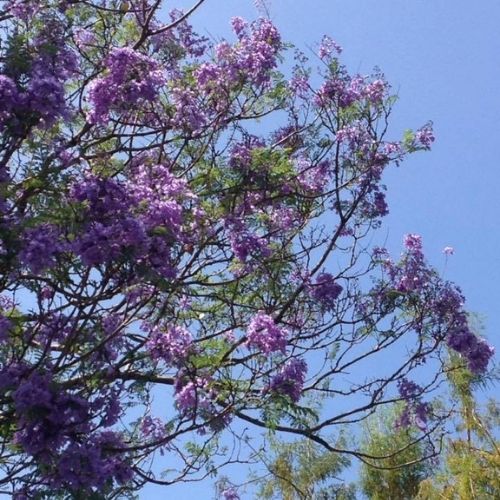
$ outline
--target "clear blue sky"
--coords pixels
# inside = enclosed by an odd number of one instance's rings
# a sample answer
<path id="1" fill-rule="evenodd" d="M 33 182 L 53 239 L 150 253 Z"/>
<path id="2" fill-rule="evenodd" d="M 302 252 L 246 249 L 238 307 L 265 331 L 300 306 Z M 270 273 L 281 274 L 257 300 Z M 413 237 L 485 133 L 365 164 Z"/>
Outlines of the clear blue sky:
<path id="1" fill-rule="evenodd" d="M 427 257 L 439 268 L 444 268 L 443 246 L 452 245 L 456 252 L 447 263 L 446 276 L 461 286 L 467 298 L 467 308 L 483 317 L 488 339 L 500 353 L 500 315 L 498 286 L 500 282 L 500 63 L 500 2 L 495 0 L 334 0 L 270 0 L 268 4 L 271 17 L 285 38 L 305 50 L 316 45 L 323 34 L 329 34 L 344 47 L 343 58 L 351 70 L 368 74 L 374 66 L 379 66 L 400 96 L 392 117 L 392 133 L 396 139 L 407 128 L 415 128 L 432 119 L 437 139 L 432 152 L 415 154 L 398 169 L 391 169 L 386 177 L 390 213 L 382 230 L 388 237 L 388 246 L 396 256 L 400 251 L 403 234 L 410 232 L 422 234 Z M 197 31 L 218 37 L 229 34 L 228 25 L 230 17 L 238 15 L 251 19 L 258 15 L 254 0 L 206 0 L 205 6 L 191 19 Z M 184 485 L 165 489 L 147 488 L 140 499 L 208 500 L 214 498 L 210 481 L 201 485 Z M 166 7 L 187 7 L 193 3 L 186 0 L 166 1 Z"/>

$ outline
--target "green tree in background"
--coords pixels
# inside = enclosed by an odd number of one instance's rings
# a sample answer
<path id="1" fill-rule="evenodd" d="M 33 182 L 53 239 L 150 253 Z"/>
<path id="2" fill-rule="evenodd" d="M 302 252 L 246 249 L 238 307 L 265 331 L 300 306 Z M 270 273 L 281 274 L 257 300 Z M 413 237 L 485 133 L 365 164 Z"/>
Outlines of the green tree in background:
<path id="1" fill-rule="evenodd" d="M 259 481 L 260 488 L 258 492 L 258 498 L 266 500 L 276 499 L 291 500 L 321 499 L 350 500 L 355 499 L 355 486 L 351 484 L 345 484 L 339 479 L 339 475 L 352 463 L 346 456 L 327 451 L 322 447 L 309 440 L 301 440 L 291 443 L 286 443 L 281 440 L 273 439 L 271 443 L 272 458 L 269 462 L 264 460 L 269 473 L 266 477 Z"/>
<path id="2" fill-rule="evenodd" d="M 450 371 L 450 381 L 454 391 L 454 395 L 458 403 L 458 423 L 456 427 L 457 436 L 448 440 L 444 457 L 443 470 L 422 482 L 417 498 L 421 500 L 468 500 L 475 499 L 479 500 L 500 498 L 500 444 L 498 438 L 495 434 L 495 429 L 499 430 L 500 418 L 500 410 L 497 402 L 490 400 L 482 410 L 474 397 L 473 390 L 478 384 L 478 379 L 463 369 L 458 369 Z"/>
<path id="3" fill-rule="evenodd" d="M 415 442 L 418 430 L 412 427 L 407 428 L 397 427 L 397 419 L 401 409 L 397 408 L 386 411 L 381 417 L 371 419 L 365 427 L 362 445 L 364 452 L 370 453 L 376 450 L 378 455 L 387 457 L 372 464 L 363 463 L 360 475 L 360 483 L 363 493 L 369 498 L 375 500 L 403 500 L 415 498 L 421 482 L 432 474 L 432 465 L 430 460 L 425 460 L 428 451 L 422 441 Z M 397 453 L 395 452 L 401 449 L 405 451 Z"/>

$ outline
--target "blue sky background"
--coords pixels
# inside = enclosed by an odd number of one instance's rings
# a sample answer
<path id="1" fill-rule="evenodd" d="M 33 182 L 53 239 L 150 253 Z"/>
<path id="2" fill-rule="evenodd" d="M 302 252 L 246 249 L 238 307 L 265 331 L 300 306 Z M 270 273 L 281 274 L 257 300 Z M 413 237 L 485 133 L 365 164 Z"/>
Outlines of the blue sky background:
<path id="1" fill-rule="evenodd" d="M 483 317 L 487 339 L 500 351 L 500 323 L 498 286 L 500 282 L 500 174 L 499 161 L 500 139 L 500 2 L 496 0 L 453 0 L 269 0 L 268 5 L 271 17 L 284 37 L 308 53 L 308 47 L 316 47 L 323 34 L 329 34 L 344 47 L 342 59 L 352 71 L 367 74 L 376 66 L 380 67 L 400 97 L 392 116 L 392 136 L 398 139 L 406 128 L 416 128 L 432 119 L 437 139 L 431 152 L 412 155 L 401 167 L 388 170 L 386 177 L 390 212 L 381 231 L 393 255 L 399 255 L 403 235 L 409 232 L 421 234 L 428 259 L 441 270 L 445 267 L 444 247 L 451 244 L 456 252 L 446 263 L 446 277 L 461 285 L 467 300 L 467 308 Z M 259 15 L 254 0 L 208 0 L 190 20 L 198 32 L 216 37 L 229 36 L 229 19 L 236 15 L 252 19 Z M 181 500 L 214 498 L 210 481 L 197 485 L 181 485 L 168 488 L 146 488 L 140 499 L 174 498 Z M 167 8 L 186 8 L 193 3 L 185 0 L 165 1 Z"/>

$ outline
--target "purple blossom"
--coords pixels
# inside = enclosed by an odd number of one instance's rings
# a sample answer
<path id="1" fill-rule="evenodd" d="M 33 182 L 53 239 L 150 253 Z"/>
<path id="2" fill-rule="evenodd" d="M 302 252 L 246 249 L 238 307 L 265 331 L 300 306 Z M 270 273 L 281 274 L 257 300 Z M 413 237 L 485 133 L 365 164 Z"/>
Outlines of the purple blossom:
<path id="1" fill-rule="evenodd" d="M 248 27 L 248 22 L 243 19 L 244 18 L 238 17 L 233 17 L 231 20 L 231 25 L 234 32 L 240 39 L 244 37 L 247 33 Z"/>
<path id="2" fill-rule="evenodd" d="M 11 320 L 0 313 L 0 343 L 2 342 L 6 342 L 8 339 L 10 331 L 13 325 Z"/>
<path id="3" fill-rule="evenodd" d="M 236 489 L 237 488 L 230 486 L 232 487 L 227 488 L 222 491 L 222 496 L 223 500 L 240 500 L 240 497 Z"/>
<path id="4" fill-rule="evenodd" d="M 339 106 L 343 108 L 350 106 L 364 97 L 365 93 L 365 79 L 360 76 L 351 77 L 346 75 L 334 75 L 323 83 L 323 84 L 318 91 L 315 101 L 318 106 L 323 107 L 327 107 L 332 103 L 338 103 Z"/>
<path id="5" fill-rule="evenodd" d="M 259 311 L 251 320 L 247 329 L 247 343 L 248 347 L 256 348 L 264 354 L 269 354 L 273 352 L 280 351 L 285 355 L 286 349 L 288 332 L 284 329 L 275 324 L 273 318 L 262 311 Z"/>
<path id="6" fill-rule="evenodd" d="M 7 76 L 3 75 L 0 75 L 0 131 L 11 116 L 16 107 L 19 103 L 19 94 L 13 80 Z"/>
<path id="7" fill-rule="evenodd" d="M 150 335 L 146 347 L 154 360 L 162 360 L 168 364 L 181 364 L 188 356 L 192 346 L 192 337 L 189 331 L 182 327 L 178 326 L 171 326 L 165 330 L 155 327 L 150 330 Z"/>
<path id="8" fill-rule="evenodd" d="M 431 123 L 419 129 L 415 134 L 415 141 L 416 145 L 428 150 L 431 146 L 435 139 Z"/>
<path id="9" fill-rule="evenodd" d="M 367 84 L 363 92 L 365 96 L 370 102 L 374 104 L 378 104 L 382 102 L 385 93 L 387 88 L 387 84 L 384 80 L 378 79 L 368 84 Z"/>
<path id="10" fill-rule="evenodd" d="M 18 429 L 15 434 L 14 441 L 21 446 L 29 454 L 44 462 L 48 461 L 68 440 L 70 436 L 77 432 L 85 432 L 89 430 L 89 404 L 83 398 L 63 392 L 57 390 L 50 375 L 34 372 L 26 379 L 22 380 L 12 396 L 18 421 Z"/>
<path id="11" fill-rule="evenodd" d="M 316 164 L 312 163 L 309 159 L 303 156 L 296 159 L 297 180 L 300 187 L 307 192 L 315 194 L 322 194 L 328 187 L 329 179 L 330 165 L 328 161 L 323 161 Z"/>
<path id="12" fill-rule="evenodd" d="M 487 368 L 490 359 L 494 353 L 494 348 L 487 343 L 484 339 L 479 338 L 471 332 L 466 322 L 449 333 L 447 337 L 447 342 L 448 346 L 463 356 L 466 360 L 468 366 L 472 373 L 477 374 L 481 374 L 485 372 Z"/>
<path id="13" fill-rule="evenodd" d="M 136 106 L 155 99 L 161 86 L 165 84 L 165 77 L 157 62 L 149 57 L 128 47 L 112 49 L 105 62 L 108 71 L 107 75 L 92 82 L 89 89 L 89 100 L 92 106 L 89 116 L 89 122 L 104 125 L 108 121 L 110 112 L 124 113 L 132 104 Z"/>
<path id="14" fill-rule="evenodd" d="M 277 66 L 277 55 L 282 46 L 280 35 L 274 25 L 267 19 L 261 19 L 249 25 L 242 18 L 233 18 L 232 23 L 233 29 L 239 40 L 234 46 L 225 41 L 215 47 L 216 56 L 215 65 L 203 65 L 197 73 L 198 82 L 205 92 L 212 97 L 216 96 L 220 99 L 225 99 L 223 90 L 246 81 L 257 86 L 265 86 L 269 84 L 271 76 L 271 71 Z"/>
<path id="15" fill-rule="evenodd" d="M 422 240 L 420 235 L 414 234 L 407 234 L 404 238 L 404 245 L 406 249 L 414 253 L 421 253 L 422 247 Z"/>
<path id="16" fill-rule="evenodd" d="M 324 34 L 321 44 L 319 48 L 318 54 L 321 59 L 330 59 L 333 53 L 339 55 L 342 51 L 342 47 L 330 37 Z"/>
<path id="17" fill-rule="evenodd" d="M 240 170 L 246 172 L 251 168 L 252 159 L 254 151 L 256 151 L 265 147 L 265 141 L 257 136 L 249 135 L 243 141 L 236 144 L 232 147 L 230 155 L 229 164 L 233 169 Z"/>
<path id="18" fill-rule="evenodd" d="M 63 488 L 71 492 L 88 493 L 95 491 L 102 492 L 115 481 L 119 484 L 125 484 L 133 478 L 133 471 L 127 460 L 127 455 L 122 451 L 124 446 L 119 435 L 113 432 L 108 431 L 93 435 L 88 441 L 82 443 L 72 442 L 61 454 L 54 470 L 49 476 L 51 485 L 57 488 Z"/>
<path id="19" fill-rule="evenodd" d="M 27 229 L 24 231 L 22 239 L 23 243 L 19 258 L 22 264 L 28 267 L 34 273 L 39 273 L 48 268 L 52 267 L 55 263 L 55 259 L 58 253 L 62 250 L 63 246 L 59 241 L 59 232 L 57 228 L 50 224 L 42 224 L 36 227 Z"/>
<path id="20" fill-rule="evenodd" d="M 207 124 L 208 118 L 203 111 L 203 108 L 200 104 L 200 98 L 199 93 L 192 89 L 175 86 L 170 91 L 170 97 L 175 111 L 171 120 L 171 125 L 182 130 L 197 133 L 201 131 Z"/>
<path id="21" fill-rule="evenodd" d="M 165 424 L 162 420 L 158 418 L 154 418 L 148 415 L 146 415 L 141 422 L 141 432 L 143 436 L 153 441 L 158 441 L 162 440 L 166 437 L 166 433 Z"/>
<path id="22" fill-rule="evenodd" d="M 40 4 L 40 0 L 8 0 L 6 7 L 12 15 L 20 19 L 25 21 L 32 17 L 37 13 L 41 6 Z"/>
<path id="23" fill-rule="evenodd" d="M 265 238 L 258 236 L 247 231 L 243 231 L 241 232 L 235 232 L 230 236 L 231 248 L 236 258 L 243 263 L 246 263 L 250 256 L 268 257 L 271 254 Z"/>
<path id="24" fill-rule="evenodd" d="M 31 80 L 26 93 L 22 97 L 22 103 L 24 107 L 35 113 L 44 127 L 48 127 L 54 124 L 59 117 L 66 115 L 67 109 L 65 98 L 64 86 L 58 79 L 51 75 L 40 75 L 36 74 Z"/>
<path id="25" fill-rule="evenodd" d="M 207 421 L 212 430 L 219 431 L 229 424 L 231 417 L 230 413 L 221 413 L 215 405 L 218 395 L 212 384 L 212 378 L 207 375 L 203 375 L 187 378 L 181 370 L 176 377 L 175 388 L 175 399 L 177 408 L 182 416 L 195 420 L 200 417 L 205 421 Z M 200 428 L 199 432 L 203 433 L 205 428 Z"/>
<path id="26" fill-rule="evenodd" d="M 404 406 L 402 412 L 396 422 L 396 427 L 407 427 L 414 424 L 421 430 L 425 430 L 427 426 L 427 422 L 432 408 L 429 404 L 421 401 L 421 397 L 424 391 L 423 388 L 414 382 L 402 377 L 398 382 L 398 388 L 400 397 L 404 400 Z"/>
<path id="27" fill-rule="evenodd" d="M 302 359 L 294 358 L 286 363 L 272 379 L 269 385 L 270 390 L 279 394 L 286 395 L 294 402 L 298 402 L 301 397 L 307 371 L 307 363 Z"/>
<path id="28" fill-rule="evenodd" d="M 310 295 L 326 309 L 333 309 L 336 300 L 344 288 L 334 280 L 336 279 L 329 273 L 322 273 L 317 276 L 314 284 L 309 285 Z"/>
<path id="29" fill-rule="evenodd" d="M 286 207 L 274 208 L 270 217 L 270 224 L 273 230 L 278 230 L 287 231 L 292 229 L 296 227 L 301 220 L 300 216 L 297 211 L 293 208 Z"/>
<path id="30" fill-rule="evenodd" d="M 88 266 L 94 266 L 110 262 L 117 259 L 128 249 L 132 251 L 142 248 L 145 243 L 146 237 L 143 226 L 135 218 L 129 217 L 124 219 L 115 221 L 116 223 L 107 225 L 97 222 L 88 226 L 86 230 L 73 244 L 73 249 L 76 254 L 80 255 L 83 263 Z"/>
<path id="31" fill-rule="evenodd" d="M 78 28 L 75 32 L 74 37 L 76 45 L 82 50 L 91 45 L 96 43 L 97 39 L 95 34 L 91 31 L 82 28 Z"/>

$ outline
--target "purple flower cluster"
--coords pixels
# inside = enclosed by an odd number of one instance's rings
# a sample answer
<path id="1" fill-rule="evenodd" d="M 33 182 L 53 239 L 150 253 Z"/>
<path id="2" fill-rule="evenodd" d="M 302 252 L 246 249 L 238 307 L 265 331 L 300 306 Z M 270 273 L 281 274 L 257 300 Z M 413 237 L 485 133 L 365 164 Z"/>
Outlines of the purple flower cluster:
<path id="1" fill-rule="evenodd" d="M 148 328 L 150 332 L 148 341 L 145 345 L 153 360 L 161 360 L 168 364 L 181 364 L 188 356 L 192 346 L 192 337 L 189 331 L 182 327 L 178 326 L 172 326 L 164 330 L 158 327 Z"/>
<path id="2" fill-rule="evenodd" d="M 13 325 L 11 320 L 0 313 L 0 343 L 4 342 L 8 339 L 9 335 L 9 333 Z"/>
<path id="3" fill-rule="evenodd" d="M 224 42 L 216 46 L 216 58 L 215 63 L 206 63 L 200 66 L 196 72 L 196 76 L 198 84 L 208 96 L 215 99 L 220 98 L 225 102 L 227 97 L 227 89 L 247 81 L 257 86 L 265 86 L 270 82 L 271 72 L 277 65 L 277 55 L 282 46 L 280 35 L 274 25 L 267 19 L 260 19 L 250 25 L 239 17 L 232 20 L 233 30 L 238 38 L 238 42 L 234 45 Z"/>
<path id="4" fill-rule="evenodd" d="M 309 159 L 303 156 L 301 156 L 297 158 L 296 157 L 295 166 L 297 173 L 297 180 L 300 188 L 310 194 L 320 194 L 328 188 L 329 179 L 330 165 L 328 161 L 323 161 L 316 164 L 312 163 Z"/>
<path id="5" fill-rule="evenodd" d="M 307 371 L 307 363 L 302 359 L 294 358 L 286 363 L 272 379 L 269 385 L 270 390 L 276 393 L 287 396 L 294 402 L 298 402 L 301 397 Z"/>
<path id="6" fill-rule="evenodd" d="M 166 68 L 174 73 L 178 70 L 179 62 L 187 56 L 195 57 L 199 57 L 203 56 L 207 48 L 208 39 L 196 33 L 191 25 L 186 20 L 180 21 L 180 18 L 184 16 L 184 11 L 177 9 L 173 9 L 169 14 L 172 23 L 176 23 L 174 27 L 170 29 L 154 35 L 151 39 L 154 49 L 159 52 L 166 63 Z M 154 27 L 156 21 L 150 21 L 150 26 Z"/>
<path id="7" fill-rule="evenodd" d="M 400 263 L 395 264 L 389 259 L 383 258 L 383 265 L 388 274 L 388 283 L 383 287 L 390 295 L 394 289 L 402 294 L 409 294 L 421 297 L 429 311 L 435 335 L 441 338 L 446 331 L 446 342 L 449 347 L 464 357 L 471 372 L 477 374 L 484 373 L 495 350 L 485 340 L 475 335 L 471 330 L 468 323 L 467 316 L 463 308 L 464 298 L 459 289 L 447 282 L 443 282 L 434 271 L 429 268 L 424 259 L 421 237 L 415 234 L 408 234 L 404 238 L 405 251 Z M 433 289 L 433 298 L 431 299 L 429 293 Z M 382 252 L 379 257 L 383 257 Z M 417 326 L 420 331 L 420 325 Z"/>
<path id="8" fill-rule="evenodd" d="M 175 385 L 175 400 L 178 411 L 183 417 L 195 420 L 199 417 L 209 425 L 212 430 L 219 431 L 229 424 L 232 415 L 226 413 L 222 414 L 217 408 L 215 403 L 218 397 L 218 394 L 214 387 L 213 380 L 209 375 L 199 375 L 192 377 L 188 377 L 182 370 L 177 375 Z M 203 428 L 199 431 L 204 432 Z"/>
<path id="9" fill-rule="evenodd" d="M 427 124 L 415 133 L 415 144 L 420 147 L 424 149 L 429 150 L 432 144 L 435 140 L 435 138 L 431 124 Z"/>
<path id="10" fill-rule="evenodd" d="M 312 298 L 318 302 L 325 309 L 331 309 L 334 307 L 336 300 L 342 292 L 343 288 L 341 285 L 336 282 L 334 276 L 329 273 L 322 273 L 316 276 L 315 284 L 309 284 L 309 292 Z"/>
<path id="11" fill-rule="evenodd" d="M 2 129 L 15 113 L 18 119 L 15 123 L 16 127 L 23 126 L 37 126 L 50 127 L 60 116 L 67 116 L 68 109 L 66 104 L 64 84 L 76 72 L 77 60 L 75 53 L 65 44 L 63 28 L 55 21 L 49 21 L 34 39 L 32 48 L 33 54 L 29 62 L 29 72 L 24 74 L 24 70 L 20 72 L 16 67 L 9 68 L 11 75 L 0 75 L 0 129 Z M 17 88 L 14 79 L 27 81 L 23 88 Z"/>
<path id="12" fill-rule="evenodd" d="M 424 390 L 419 385 L 403 377 L 398 383 L 399 396 L 404 400 L 405 405 L 401 414 L 396 422 L 396 427 L 407 427 L 414 424 L 421 430 L 425 430 L 427 425 L 428 420 L 431 409 L 430 405 L 421 401 L 421 396 Z"/>
<path id="13" fill-rule="evenodd" d="M 446 339 L 449 347 L 463 356 L 467 362 L 467 366 L 473 374 L 481 374 L 486 371 L 490 360 L 494 353 L 494 348 L 488 344 L 485 340 L 476 336 L 470 329 L 465 321 L 453 326 Z"/>
<path id="14" fill-rule="evenodd" d="M 141 422 L 141 432 L 143 436 L 154 441 L 159 441 L 165 438 L 166 434 L 165 423 L 161 419 L 152 417 L 150 415 L 146 415 Z"/>
<path id="15" fill-rule="evenodd" d="M 221 492 L 223 500 L 240 500 L 240 497 L 235 487 L 230 487 L 225 489 Z"/>
<path id="16" fill-rule="evenodd" d="M 252 161 L 253 152 L 257 150 L 265 147 L 265 141 L 258 137 L 250 134 L 249 136 L 245 137 L 244 141 L 236 143 L 232 148 L 229 160 L 229 165 L 234 169 L 239 171 L 246 172 L 250 169 Z"/>
<path id="17" fill-rule="evenodd" d="M 33 60 L 29 83 L 26 91 L 21 97 L 21 106 L 27 113 L 34 113 L 38 124 L 48 127 L 55 123 L 58 118 L 67 116 L 68 110 L 66 102 L 64 84 L 77 70 L 77 56 L 66 44 L 63 28 L 56 21 L 48 23 L 35 41 L 37 55 Z"/>
<path id="18" fill-rule="evenodd" d="M 19 103 L 19 96 L 17 88 L 13 80 L 7 76 L 3 75 L 0 75 L 0 131 L 11 116 L 16 107 Z"/>
<path id="19" fill-rule="evenodd" d="M 334 40 L 330 36 L 324 35 L 321 42 L 319 49 L 318 54 L 321 59 L 328 60 L 331 58 L 332 54 L 340 55 L 342 51 L 342 47 Z"/>
<path id="20" fill-rule="evenodd" d="M 40 0 L 8 0 L 7 5 L 5 6 L 12 15 L 22 20 L 27 20 L 36 14 L 40 8 L 41 4 Z"/>
<path id="21" fill-rule="evenodd" d="M 105 62 L 108 74 L 101 78 L 94 80 L 89 89 L 89 100 L 92 106 L 89 118 L 90 122 L 104 125 L 109 119 L 110 112 L 122 113 L 145 102 L 151 102 L 157 97 L 159 90 L 165 83 L 163 72 L 155 60 L 143 54 L 128 47 L 113 49 L 107 57 Z"/>
<path id="22" fill-rule="evenodd" d="M 174 86 L 170 91 L 170 97 L 172 105 L 175 111 L 169 123 L 173 128 L 180 129 L 187 132 L 198 133 L 205 127 L 208 121 L 208 117 L 206 114 L 200 101 L 199 91 L 181 86 Z"/>
<path id="23" fill-rule="evenodd" d="M 124 457 L 124 446 L 119 435 L 114 432 L 107 431 L 92 435 L 90 439 L 84 442 L 71 442 L 59 456 L 57 463 L 49 477 L 49 482 L 52 487 L 65 489 L 79 494 L 104 491 L 112 485 L 114 481 L 122 486 L 131 480 L 133 476 L 132 468 Z"/>
<path id="24" fill-rule="evenodd" d="M 267 240 L 264 238 L 256 235 L 246 230 L 239 232 L 235 232 L 230 236 L 231 249 L 238 260 L 245 264 L 250 256 L 267 257 L 270 255 L 270 250 L 267 244 Z"/>
<path id="25" fill-rule="evenodd" d="M 27 267 L 34 273 L 39 273 L 44 270 L 53 266 L 57 255 L 64 247 L 60 240 L 59 232 L 56 227 L 50 224 L 42 224 L 33 228 L 29 228 L 25 230 L 22 239 L 22 248 L 19 254 L 19 259 L 21 263 Z"/>
<path id="26" fill-rule="evenodd" d="M 84 492 L 101 491 L 114 481 L 123 484 L 131 479 L 132 473 L 124 447 L 119 436 L 113 432 L 93 432 L 92 419 L 92 411 L 105 413 L 100 425 L 108 427 L 116 422 L 119 409 L 116 392 L 112 391 L 90 402 L 84 398 L 61 389 L 49 372 L 41 373 L 24 364 L 12 364 L 0 370 L 0 391 L 3 395 L 11 393 L 16 420 L 16 429 L 13 440 L 42 467 L 44 479 L 50 487 L 61 488 L 73 492 Z"/>
<path id="27" fill-rule="evenodd" d="M 380 78 L 370 81 L 365 77 L 359 75 L 353 76 L 348 75 L 345 69 L 341 68 L 338 72 L 325 81 L 318 91 L 315 101 L 318 106 L 327 108 L 333 103 L 342 108 L 348 107 L 357 102 L 366 102 L 377 105 L 382 103 L 383 99 L 387 95 L 388 85 L 384 80 Z"/>
<path id="28" fill-rule="evenodd" d="M 20 381 L 19 385 L 12 395 L 16 414 L 18 421 L 18 427 L 14 439 L 27 453 L 44 463 L 50 463 L 54 455 L 75 435 L 89 431 L 89 405 L 87 401 L 79 396 L 57 391 L 50 375 L 33 372 L 30 376 Z"/>
<path id="29" fill-rule="evenodd" d="M 73 243 L 73 251 L 80 256 L 85 265 L 94 266 L 110 262 L 122 257 L 134 257 L 137 264 L 147 263 L 161 275 L 167 277 L 172 277 L 174 273 L 170 260 L 170 249 L 178 241 L 184 239 L 182 226 L 183 200 L 189 201 L 192 197 L 185 182 L 177 180 L 164 165 L 138 166 L 126 184 L 116 180 L 88 175 L 80 182 L 74 184 L 71 194 L 71 199 L 84 204 L 85 223 L 82 231 Z"/>
<path id="30" fill-rule="evenodd" d="M 274 322 L 273 318 L 262 311 L 259 311 L 251 320 L 247 329 L 247 343 L 248 347 L 256 348 L 264 354 L 269 354 L 273 352 L 279 351 L 284 354 L 286 351 L 288 331 L 280 327 Z"/>
<path id="31" fill-rule="evenodd" d="M 398 273 L 396 285 L 397 290 L 404 293 L 409 292 L 416 291 L 427 284 L 430 277 L 429 272 L 424 260 L 421 237 L 415 234 L 407 234 L 404 239 L 404 244 L 406 251 L 403 260 L 403 264 Z"/>

